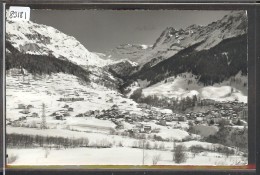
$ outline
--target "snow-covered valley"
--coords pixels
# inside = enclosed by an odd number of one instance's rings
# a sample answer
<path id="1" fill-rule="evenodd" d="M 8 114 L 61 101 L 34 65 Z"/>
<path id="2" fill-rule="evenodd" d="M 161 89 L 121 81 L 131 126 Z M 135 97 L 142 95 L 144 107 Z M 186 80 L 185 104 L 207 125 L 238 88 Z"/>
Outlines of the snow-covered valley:
<path id="1" fill-rule="evenodd" d="M 248 152 L 247 147 L 248 128 L 247 83 L 246 59 L 243 46 L 239 54 L 233 44 L 238 45 L 246 40 L 246 13 L 239 11 L 233 12 L 221 19 L 206 26 L 193 25 L 184 30 L 177 30 L 171 27 L 167 28 L 156 41 L 153 46 L 125 44 L 111 51 L 108 56 L 102 53 L 89 52 L 77 39 L 49 26 L 34 23 L 30 21 L 26 22 L 7 21 L 6 78 L 6 109 L 7 159 L 8 165 L 246 165 Z M 194 65 L 189 55 L 203 64 L 197 66 L 208 65 L 209 59 L 218 63 L 225 60 L 219 67 L 223 74 L 217 75 L 208 67 L 202 72 L 198 71 L 196 67 L 186 67 L 186 64 Z M 184 52 L 177 58 L 171 57 L 185 49 L 189 50 Z M 221 51 L 228 45 L 230 53 Z M 228 66 L 231 71 L 227 73 L 224 66 Z M 175 63 L 181 64 L 180 66 L 172 65 Z M 168 60 L 174 62 L 163 62 Z M 141 68 L 146 65 L 145 69 Z"/>
<path id="2" fill-rule="evenodd" d="M 8 148 L 7 153 L 10 156 L 17 156 L 17 160 L 9 163 L 13 165 L 62 165 L 66 164 L 89 165 L 142 165 L 143 155 L 143 149 L 139 147 L 145 137 L 145 144 L 149 143 L 145 151 L 145 165 L 154 165 L 153 160 L 157 157 L 161 158 L 155 164 L 162 165 L 172 165 L 176 164 L 172 159 L 173 144 L 185 146 L 187 159 L 182 165 L 236 165 L 247 164 L 242 153 L 233 148 L 226 148 L 235 150 L 233 155 L 227 157 L 224 153 L 219 153 L 213 149 L 216 147 L 226 147 L 219 144 L 215 144 L 202 141 L 203 137 L 199 134 L 192 134 L 189 130 L 190 126 L 189 122 L 196 121 L 196 119 L 186 120 L 180 120 L 181 115 L 173 112 L 168 109 L 153 107 L 145 107 L 115 91 L 98 84 L 92 83 L 86 83 L 74 76 L 61 73 L 49 75 L 45 75 L 19 74 L 19 70 L 15 69 L 7 72 L 7 89 L 6 93 L 7 97 L 7 134 L 17 134 L 34 136 L 55 137 L 59 137 L 72 139 L 78 139 L 83 138 L 89 141 L 87 148 L 58 148 L 54 145 L 46 145 L 42 148 L 37 146 L 33 148 Z M 199 145 L 206 149 L 194 157 L 190 147 Z M 41 129 L 42 119 L 42 115 L 46 115 L 46 129 Z M 110 145 L 106 148 L 97 148 L 95 146 L 104 142 Z M 61 101 L 62 97 L 63 99 L 78 98 L 83 98 L 83 100 L 75 101 Z M 46 104 L 45 114 L 42 114 L 42 104 Z M 112 113 L 105 115 L 108 110 L 112 110 Z M 197 125 L 208 125 L 202 122 Z M 128 134 L 132 132 L 136 133 L 133 136 Z M 25 156 L 29 152 L 30 156 Z M 167 116 L 170 118 L 165 121 Z M 96 114 L 90 111 L 96 111 Z M 119 114 L 123 114 L 122 118 Z M 147 131 L 144 127 L 148 127 Z"/>

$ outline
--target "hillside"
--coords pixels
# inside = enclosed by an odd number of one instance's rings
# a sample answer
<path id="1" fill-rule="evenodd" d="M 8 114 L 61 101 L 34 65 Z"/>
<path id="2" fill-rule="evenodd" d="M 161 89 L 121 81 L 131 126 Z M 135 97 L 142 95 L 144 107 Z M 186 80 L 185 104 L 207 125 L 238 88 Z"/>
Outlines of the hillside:
<path id="1" fill-rule="evenodd" d="M 232 38 L 224 40 L 217 45 L 207 50 L 196 51 L 196 47 L 204 42 L 196 44 L 185 49 L 181 51 L 177 54 L 165 60 L 150 68 L 144 68 L 137 73 L 133 74 L 131 78 L 135 80 L 139 79 L 149 81 L 149 85 L 154 84 L 158 82 L 163 80 L 168 77 L 177 75 L 181 73 L 188 72 L 192 73 L 197 76 L 199 81 L 205 85 L 212 85 L 223 81 L 227 79 L 232 76 L 235 76 L 240 70 L 242 73 L 242 75 L 247 75 L 247 35 L 244 35 Z"/>

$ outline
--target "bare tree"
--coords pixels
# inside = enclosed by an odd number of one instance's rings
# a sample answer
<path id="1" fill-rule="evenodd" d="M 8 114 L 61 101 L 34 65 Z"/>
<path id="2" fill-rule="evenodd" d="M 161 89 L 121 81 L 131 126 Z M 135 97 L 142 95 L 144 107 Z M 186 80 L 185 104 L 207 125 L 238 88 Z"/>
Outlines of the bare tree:
<path id="1" fill-rule="evenodd" d="M 48 157 L 50 153 L 50 148 L 49 150 L 46 146 L 44 149 L 44 155 L 46 159 Z"/>
<path id="2" fill-rule="evenodd" d="M 11 154 L 12 155 L 8 156 L 7 163 L 10 164 L 14 163 L 17 159 L 19 157 L 17 155 Z"/>
<path id="3" fill-rule="evenodd" d="M 160 160 L 161 159 L 161 155 L 159 154 L 155 155 L 154 155 L 152 159 L 153 163 L 153 165 L 157 165 L 157 164 Z"/>

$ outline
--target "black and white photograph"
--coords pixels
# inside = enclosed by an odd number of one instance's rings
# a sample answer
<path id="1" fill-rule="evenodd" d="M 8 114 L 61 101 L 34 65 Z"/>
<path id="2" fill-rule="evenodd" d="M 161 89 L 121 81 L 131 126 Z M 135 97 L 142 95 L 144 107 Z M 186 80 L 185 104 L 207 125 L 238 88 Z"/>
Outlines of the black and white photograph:
<path id="1" fill-rule="evenodd" d="M 248 164 L 248 42 L 247 32 L 248 26 L 247 11 L 241 10 L 99 10 L 95 9 L 77 10 L 50 10 L 32 9 L 30 13 L 30 21 L 6 18 L 6 149 L 8 165 L 163 165 L 240 166 Z"/>

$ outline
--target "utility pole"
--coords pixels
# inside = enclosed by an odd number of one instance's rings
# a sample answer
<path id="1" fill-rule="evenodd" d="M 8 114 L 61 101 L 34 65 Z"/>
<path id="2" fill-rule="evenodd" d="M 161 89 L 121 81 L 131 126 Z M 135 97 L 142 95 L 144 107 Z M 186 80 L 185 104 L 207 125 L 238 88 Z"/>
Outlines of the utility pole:
<path id="1" fill-rule="evenodd" d="M 42 120 L 40 128 L 41 126 L 41 129 L 47 129 L 46 119 L 45 110 L 46 106 L 43 102 L 42 107 Z"/>

